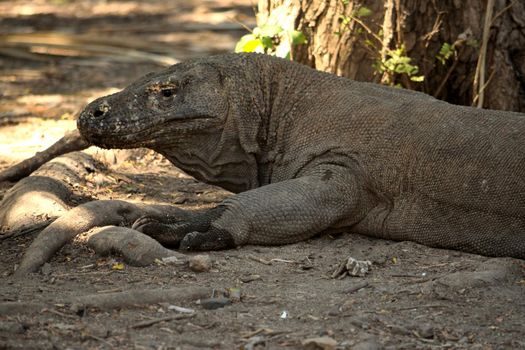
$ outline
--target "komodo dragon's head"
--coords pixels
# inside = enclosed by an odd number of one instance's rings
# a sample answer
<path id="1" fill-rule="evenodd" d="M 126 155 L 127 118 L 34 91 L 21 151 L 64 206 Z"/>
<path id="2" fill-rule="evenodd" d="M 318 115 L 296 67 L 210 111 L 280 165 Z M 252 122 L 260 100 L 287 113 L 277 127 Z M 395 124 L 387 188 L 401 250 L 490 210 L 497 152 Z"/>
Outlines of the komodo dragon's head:
<path id="1" fill-rule="evenodd" d="M 194 60 L 173 66 L 158 73 L 149 74 L 117 93 L 95 100 L 86 107 L 78 119 L 77 126 L 84 138 L 93 144 L 106 148 L 126 148 L 145 147 L 157 149 L 184 142 L 184 138 L 193 137 L 200 134 L 215 133 L 221 128 L 228 113 L 227 91 L 223 86 L 223 79 L 218 69 L 205 60 Z"/>

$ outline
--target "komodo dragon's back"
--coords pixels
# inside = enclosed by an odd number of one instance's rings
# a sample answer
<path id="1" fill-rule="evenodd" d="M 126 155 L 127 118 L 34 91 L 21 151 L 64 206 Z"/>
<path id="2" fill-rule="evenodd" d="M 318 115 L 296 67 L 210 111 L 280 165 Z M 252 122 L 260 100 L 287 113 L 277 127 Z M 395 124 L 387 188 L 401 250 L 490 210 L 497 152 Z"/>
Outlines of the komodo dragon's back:
<path id="1" fill-rule="evenodd" d="M 229 54 L 202 59 L 174 66 L 166 71 L 143 79 L 117 94 L 93 102 L 79 119 L 79 128 L 84 136 L 96 144 L 108 147 L 147 146 L 163 154 L 175 164 L 201 180 L 219 185 L 238 193 L 198 220 L 201 226 L 189 225 L 183 230 L 168 223 L 164 226 L 163 239 L 189 249 L 212 249 L 249 243 L 280 244 L 299 241 L 329 228 L 345 227 L 352 231 L 383 238 L 414 241 L 431 246 L 462 250 L 487 255 L 525 258 L 525 115 L 455 106 L 421 93 L 354 81 L 314 70 L 298 64 L 262 55 L 237 55 Z M 178 86 L 175 96 L 162 92 L 172 86 Z M 137 128 L 127 134 L 122 134 L 123 127 Z"/>

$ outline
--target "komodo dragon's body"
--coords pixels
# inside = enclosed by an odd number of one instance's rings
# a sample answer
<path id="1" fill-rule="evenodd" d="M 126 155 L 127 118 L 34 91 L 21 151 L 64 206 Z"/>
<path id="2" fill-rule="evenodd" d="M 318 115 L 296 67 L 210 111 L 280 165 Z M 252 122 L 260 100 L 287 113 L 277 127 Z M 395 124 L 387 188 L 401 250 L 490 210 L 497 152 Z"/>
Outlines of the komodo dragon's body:
<path id="1" fill-rule="evenodd" d="M 147 147 L 161 153 L 177 166 L 204 182 L 215 184 L 237 193 L 213 209 L 196 215 L 187 223 L 142 219 L 134 226 L 167 244 L 179 244 L 182 249 L 217 249 L 246 244 L 282 244 L 300 241 L 327 229 L 336 228 L 387 239 L 413 241 L 430 246 L 454 249 L 486 255 L 525 258 L 525 115 L 451 105 L 421 93 L 355 81 L 320 72 L 298 64 L 263 55 L 243 54 L 228 54 L 180 63 L 159 73 L 148 75 L 120 92 L 94 101 L 84 111 L 77 122 L 81 134 L 92 143 L 109 148 Z"/>

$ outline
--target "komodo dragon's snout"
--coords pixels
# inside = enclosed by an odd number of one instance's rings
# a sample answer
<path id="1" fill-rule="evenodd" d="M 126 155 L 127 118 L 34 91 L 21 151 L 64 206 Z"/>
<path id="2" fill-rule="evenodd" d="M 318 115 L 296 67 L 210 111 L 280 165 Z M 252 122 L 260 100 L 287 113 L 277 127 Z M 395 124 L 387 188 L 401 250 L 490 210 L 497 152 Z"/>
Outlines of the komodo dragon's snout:
<path id="1" fill-rule="evenodd" d="M 179 143 L 184 136 L 193 135 L 201 130 L 210 131 L 221 125 L 227 111 L 227 102 L 219 71 L 210 65 L 179 64 L 161 72 L 147 75 L 118 93 L 99 98 L 89 104 L 81 113 L 77 122 L 78 129 L 87 140 L 102 147 L 111 148 L 159 147 Z"/>

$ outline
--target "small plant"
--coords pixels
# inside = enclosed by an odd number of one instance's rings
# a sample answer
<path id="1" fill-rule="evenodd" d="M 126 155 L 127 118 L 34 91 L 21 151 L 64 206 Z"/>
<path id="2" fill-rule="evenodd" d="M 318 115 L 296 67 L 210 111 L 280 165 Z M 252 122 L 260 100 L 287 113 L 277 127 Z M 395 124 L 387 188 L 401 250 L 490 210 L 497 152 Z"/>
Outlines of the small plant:
<path id="1" fill-rule="evenodd" d="M 456 45 L 445 42 L 441 47 L 437 55 L 436 54 L 436 59 L 443 65 L 445 65 L 448 60 L 453 56 L 457 55 Z"/>
<path id="2" fill-rule="evenodd" d="M 386 56 L 384 60 L 378 59 L 374 62 L 373 67 L 375 71 L 381 74 L 386 74 L 386 83 L 389 85 L 395 85 L 395 74 L 405 74 L 411 81 L 418 82 L 424 81 L 424 76 L 418 75 L 419 71 L 419 66 L 411 64 L 411 58 L 405 55 L 405 48 L 403 44 L 402 46 L 394 50 L 387 50 Z"/>
<path id="3" fill-rule="evenodd" d="M 405 46 L 402 44 L 392 50 L 383 46 L 382 30 L 376 33 L 361 20 L 363 17 L 367 17 L 373 14 L 372 10 L 363 6 L 358 6 L 349 16 L 343 15 L 340 16 L 341 30 L 348 30 L 352 22 L 358 23 L 359 27 L 354 29 L 358 35 L 364 34 L 368 34 L 363 43 L 369 48 L 375 57 L 375 61 L 372 66 L 377 73 L 383 76 L 382 82 L 389 85 L 396 85 L 397 75 L 406 75 L 411 81 L 418 82 L 424 81 L 424 75 L 418 75 L 419 71 L 419 67 L 411 63 L 411 58 L 406 55 Z M 348 4 L 348 0 L 341 0 L 344 5 Z M 334 33 L 341 36 L 341 31 Z"/>
<path id="4" fill-rule="evenodd" d="M 293 30 L 285 30 L 280 25 L 268 24 L 259 27 L 255 27 L 251 33 L 245 35 L 236 43 L 235 52 L 255 52 L 273 55 L 284 58 L 291 59 L 291 50 L 293 45 L 303 44 L 306 43 L 306 39 L 304 35 L 301 31 Z"/>

